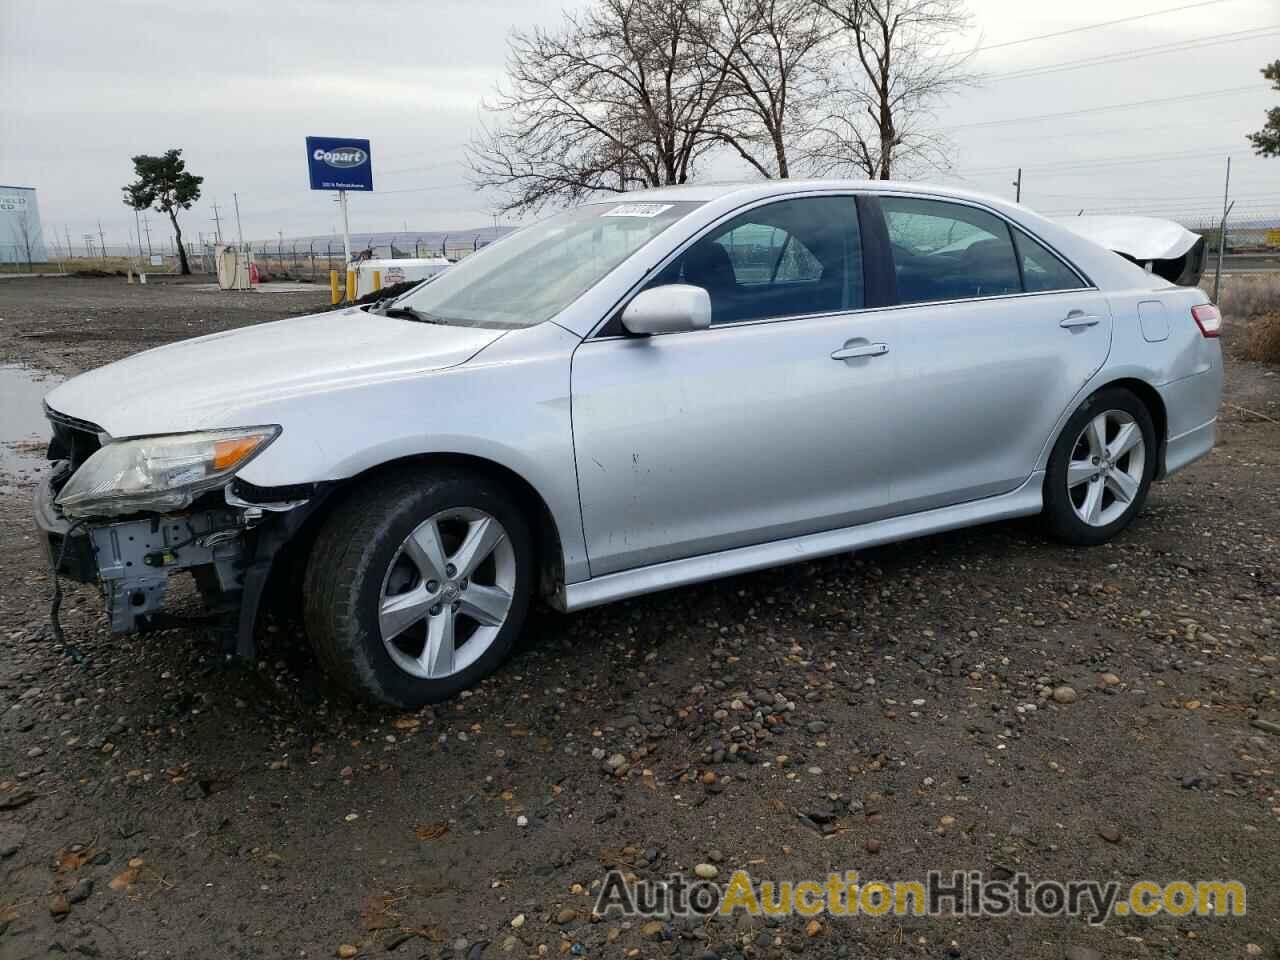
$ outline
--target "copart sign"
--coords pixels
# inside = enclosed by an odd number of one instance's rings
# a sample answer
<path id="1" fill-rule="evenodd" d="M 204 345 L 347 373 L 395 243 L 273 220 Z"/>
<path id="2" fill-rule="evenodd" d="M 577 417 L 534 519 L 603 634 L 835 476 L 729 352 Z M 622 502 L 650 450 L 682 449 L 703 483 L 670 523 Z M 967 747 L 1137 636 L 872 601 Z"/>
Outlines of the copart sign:
<path id="1" fill-rule="evenodd" d="M 323 137 L 306 137 L 306 143 L 310 181 L 310 188 L 314 190 L 340 190 L 373 191 L 370 142 L 366 139 Z"/>

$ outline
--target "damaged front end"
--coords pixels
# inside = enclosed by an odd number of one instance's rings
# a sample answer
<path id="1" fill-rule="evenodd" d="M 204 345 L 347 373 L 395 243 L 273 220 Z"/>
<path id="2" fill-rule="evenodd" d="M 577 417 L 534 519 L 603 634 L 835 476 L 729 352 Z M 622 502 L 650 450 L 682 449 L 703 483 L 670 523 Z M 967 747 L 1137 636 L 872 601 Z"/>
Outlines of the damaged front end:
<path id="1" fill-rule="evenodd" d="M 113 633 L 141 631 L 184 623 L 164 610 L 170 578 L 179 573 L 191 573 L 210 613 L 207 621 L 226 625 L 227 651 L 252 656 L 255 619 L 275 556 L 293 537 L 324 492 L 313 485 L 283 489 L 256 488 L 235 478 L 234 473 L 279 434 L 278 426 L 115 441 L 94 424 L 45 408 L 53 430 L 48 456 L 54 466 L 35 494 L 35 514 L 55 575 L 101 586 Z"/>

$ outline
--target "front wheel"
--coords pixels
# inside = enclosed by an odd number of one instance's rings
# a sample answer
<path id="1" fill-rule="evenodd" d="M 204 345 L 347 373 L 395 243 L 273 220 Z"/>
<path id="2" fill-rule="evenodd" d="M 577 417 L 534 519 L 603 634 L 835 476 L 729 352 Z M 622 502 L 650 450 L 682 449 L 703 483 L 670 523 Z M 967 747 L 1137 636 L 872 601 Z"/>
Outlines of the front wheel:
<path id="1" fill-rule="evenodd" d="M 525 618 L 534 574 L 533 546 L 527 523 L 504 488 L 483 475 L 459 471 L 411 472 L 378 478 L 356 488 L 321 531 L 307 565 L 304 603 L 307 632 L 322 664 L 341 684 L 355 694 L 396 708 L 411 709 L 450 697 L 495 670 L 509 652 Z"/>
<path id="2" fill-rule="evenodd" d="M 1050 531 L 1061 540 L 1078 545 L 1096 545 L 1108 541 L 1128 525 L 1144 504 L 1156 467 L 1156 438 L 1151 416 L 1144 403 L 1136 395 L 1122 388 L 1109 388 L 1092 395 L 1068 420 L 1050 456 L 1045 482 L 1045 518 Z"/>

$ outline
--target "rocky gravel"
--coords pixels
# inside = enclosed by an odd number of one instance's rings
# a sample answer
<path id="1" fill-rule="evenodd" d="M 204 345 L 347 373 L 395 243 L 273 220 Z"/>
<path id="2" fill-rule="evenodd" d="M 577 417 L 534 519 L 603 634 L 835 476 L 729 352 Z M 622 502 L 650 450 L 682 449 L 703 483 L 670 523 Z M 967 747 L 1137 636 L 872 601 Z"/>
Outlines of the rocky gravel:
<path id="1" fill-rule="evenodd" d="M 451 702 L 406 715 L 353 705 L 328 686 L 290 620 L 265 623 L 256 663 L 225 663 L 211 637 L 187 628 L 130 638 L 109 635 L 95 590 L 71 586 L 63 608 L 64 644 L 54 643 L 46 618 L 51 585 L 29 518 L 29 481 L 0 490 L 0 957 L 541 957 L 1162 958 L 1280 957 L 1280 423 L 1280 379 L 1274 370 L 1232 359 L 1219 450 L 1153 491 L 1142 517 L 1112 545 L 1085 551 L 1049 542 L 1032 520 L 997 524 L 669 592 L 568 616 L 538 610 L 514 657 L 498 674 Z M 1115 918 L 1098 927 L 1079 919 L 597 919 L 591 905 L 609 868 L 656 880 L 677 871 L 722 880 L 741 867 L 766 880 L 859 870 L 864 879 L 920 879 L 930 869 L 1122 881 L 1235 877 L 1249 886 L 1246 918 Z M 200 294 L 184 287 L 50 279 L 0 284 L 0 358 L 67 375 L 147 345 L 307 308 L 308 298 Z"/>

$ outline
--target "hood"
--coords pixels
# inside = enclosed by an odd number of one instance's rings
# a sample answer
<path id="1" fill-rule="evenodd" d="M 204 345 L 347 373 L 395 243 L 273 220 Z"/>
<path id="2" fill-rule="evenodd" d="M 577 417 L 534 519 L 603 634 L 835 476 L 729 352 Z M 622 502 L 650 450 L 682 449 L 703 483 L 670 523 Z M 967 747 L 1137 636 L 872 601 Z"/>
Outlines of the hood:
<path id="1" fill-rule="evenodd" d="M 351 308 L 251 326 L 183 341 L 146 351 L 75 377 L 50 392 L 45 401 L 52 410 L 96 424 L 114 437 L 122 437 L 256 424 L 238 422 L 238 411 L 316 391 L 406 377 L 461 364 L 504 334 L 503 330 L 444 326 L 382 316 Z"/>
<path id="2" fill-rule="evenodd" d="M 1157 218 L 1122 215 L 1063 217 L 1058 222 L 1067 229 L 1106 248 L 1125 255 L 1136 261 L 1170 260 L 1183 257 L 1201 237 L 1175 222 Z"/>

